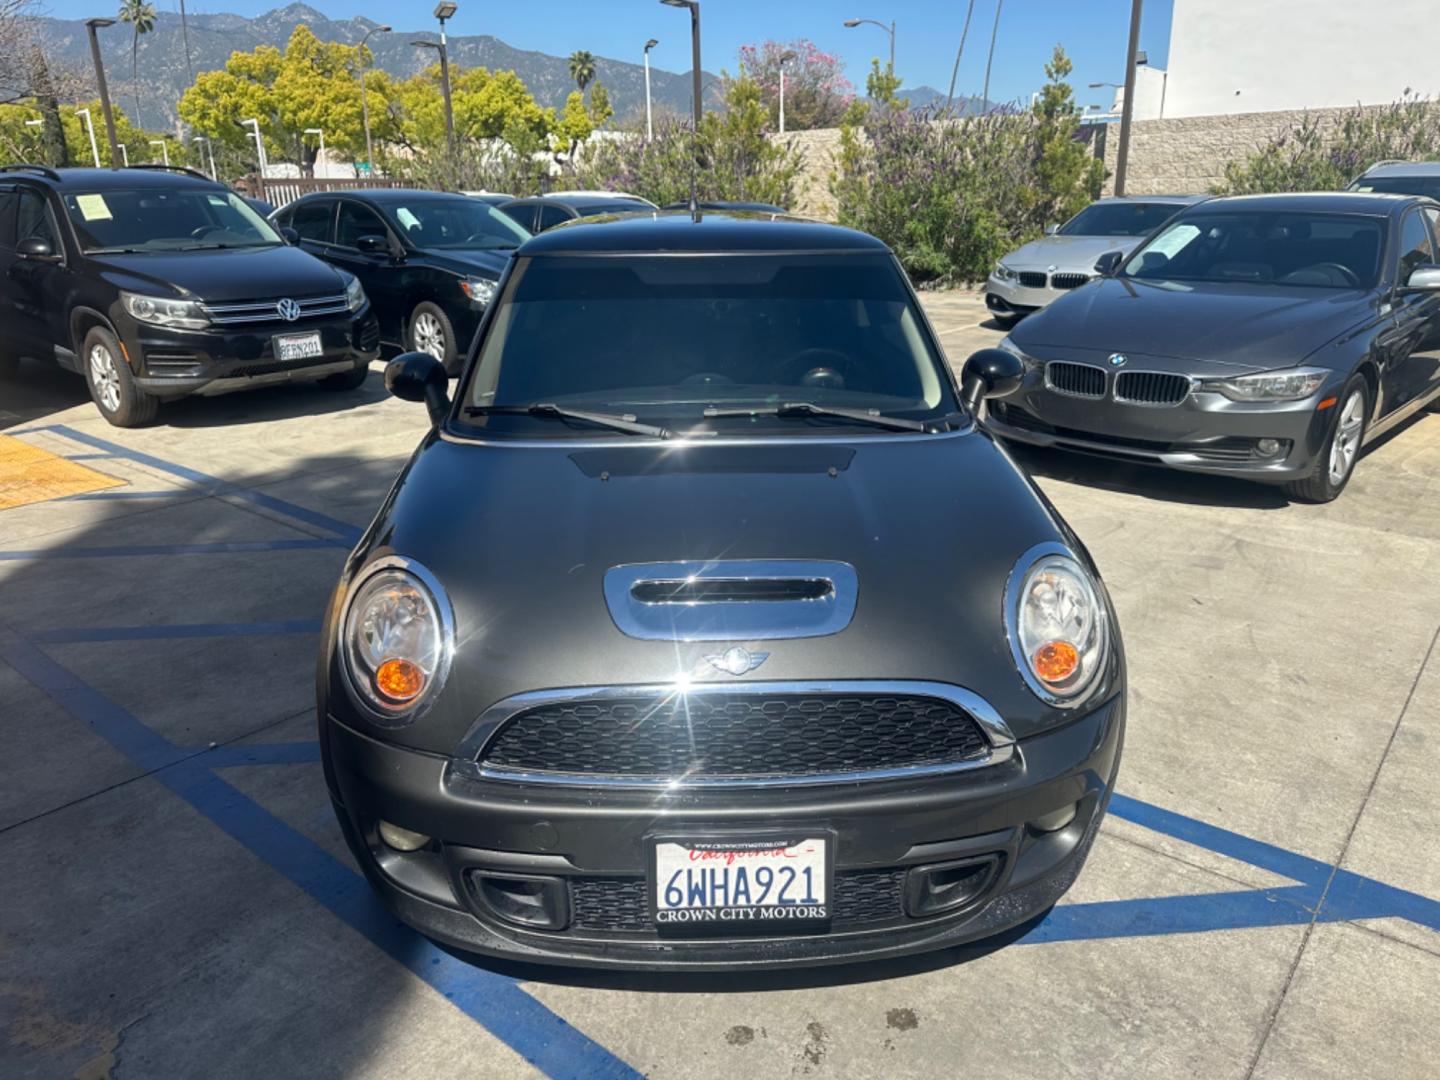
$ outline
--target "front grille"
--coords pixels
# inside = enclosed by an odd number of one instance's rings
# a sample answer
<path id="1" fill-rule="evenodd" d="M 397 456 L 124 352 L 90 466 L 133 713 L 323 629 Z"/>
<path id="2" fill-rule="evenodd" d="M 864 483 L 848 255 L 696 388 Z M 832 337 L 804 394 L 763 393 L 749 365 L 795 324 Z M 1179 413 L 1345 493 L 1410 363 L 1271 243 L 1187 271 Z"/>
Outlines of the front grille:
<path id="1" fill-rule="evenodd" d="M 1044 272 L 1022 271 L 1018 273 L 1019 284 L 1025 288 L 1041 289 L 1045 288 L 1047 283 L 1047 276 Z"/>
<path id="2" fill-rule="evenodd" d="M 655 932 L 646 892 L 646 879 L 642 877 L 575 877 L 570 880 L 572 930 L 643 934 Z M 903 888 L 906 871 L 902 866 L 877 869 L 839 870 L 835 873 L 831 930 L 893 921 L 904 917 Z"/>
<path id="3" fill-rule="evenodd" d="M 1089 365 L 1055 361 L 1051 361 L 1046 366 L 1046 381 L 1051 388 L 1062 393 L 1091 398 L 1101 398 L 1105 395 L 1106 383 L 1106 374 L 1103 369 Z"/>
<path id="4" fill-rule="evenodd" d="M 766 779 L 857 773 L 899 768 L 937 766 L 985 759 L 990 745 L 978 722 L 959 706 L 938 697 L 738 692 L 555 702 L 523 711 L 502 725 L 481 752 L 481 766 L 504 771 L 601 777 L 716 779 Z"/>
<path id="5" fill-rule="evenodd" d="M 1190 394 L 1191 382 L 1187 376 L 1166 373 L 1135 371 L 1128 371 L 1118 374 L 1114 395 L 1116 400 L 1138 404 L 1168 406 L 1180 404 Z"/>
<path id="6" fill-rule="evenodd" d="M 1053 288 L 1060 290 L 1068 290 L 1077 288 L 1085 284 L 1090 280 L 1090 276 L 1084 273 L 1056 273 L 1051 276 L 1050 282 Z"/>
<path id="7" fill-rule="evenodd" d="M 282 298 L 218 305 L 205 305 L 205 310 L 213 324 L 221 326 L 260 323 L 292 324 L 279 315 L 277 305 Z M 343 294 L 295 299 L 301 311 L 297 323 L 316 317 L 338 314 L 349 311 L 347 297 Z"/>

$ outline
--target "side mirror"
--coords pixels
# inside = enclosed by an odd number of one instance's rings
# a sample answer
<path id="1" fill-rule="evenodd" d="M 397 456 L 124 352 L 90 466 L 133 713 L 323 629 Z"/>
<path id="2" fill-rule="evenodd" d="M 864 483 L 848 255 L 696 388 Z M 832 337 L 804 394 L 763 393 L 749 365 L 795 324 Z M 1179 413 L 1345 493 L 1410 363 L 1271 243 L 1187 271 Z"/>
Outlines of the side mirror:
<path id="1" fill-rule="evenodd" d="M 294 246 L 300 243 L 301 237 L 297 230 L 292 227 L 286 226 L 279 229 L 280 234 L 287 244 Z"/>
<path id="2" fill-rule="evenodd" d="M 362 253 L 373 254 L 389 254 L 391 250 L 388 238 L 378 235 L 365 235 L 358 238 L 356 242 L 357 249 Z"/>
<path id="3" fill-rule="evenodd" d="M 968 410 L 973 414 L 977 412 L 981 400 L 1011 394 L 1020 387 L 1024 376 L 1024 365 L 1018 356 L 1001 349 L 991 348 L 978 351 L 969 357 L 962 370 L 962 400 Z"/>
<path id="4" fill-rule="evenodd" d="M 1404 286 L 1407 291 L 1440 291 L 1440 265 L 1430 264 L 1422 264 L 1413 270 Z"/>
<path id="5" fill-rule="evenodd" d="M 1097 259 L 1093 267 L 1096 272 L 1103 276 L 1112 276 L 1118 269 L 1124 258 L 1124 253 L 1120 251 L 1111 251 L 1103 254 Z"/>
<path id="6" fill-rule="evenodd" d="M 1043 230 L 1044 235 L 1049 236 L 1057 234 L 1059 227 L 1057 224 L 1046 224 Z"/>
<path id="7" fill-rule="evenodd" d="M 425 403 L 433 425 L 440 425 L 451 407 L 448 392 L 449 378 L 441 361 L 427 353 L 409 352 L 399 356 L 386 366 L 384 379 L 386 388 L 395 396 L 405 400 Z"/>
<path id="8" fill-rule="evenodd" d="M 54 250 L 51 244 L 46 240 L 36 237 L 30 237 L 19 242 L 16 247 L 16 252 L 19 257 L 39 262 L 59 262 L 61 258 Z"/>

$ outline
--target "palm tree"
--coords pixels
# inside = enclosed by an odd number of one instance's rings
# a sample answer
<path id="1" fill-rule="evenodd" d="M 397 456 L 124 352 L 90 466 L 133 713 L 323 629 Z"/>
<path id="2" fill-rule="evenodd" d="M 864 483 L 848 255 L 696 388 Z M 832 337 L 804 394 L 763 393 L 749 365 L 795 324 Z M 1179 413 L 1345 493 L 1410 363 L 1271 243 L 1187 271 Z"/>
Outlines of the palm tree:
<path id="1" fill-rule="evenodd" d="M 140 89 L 138 81 L 138 39 L 141 34 L 149 33 L 154 27 L 156 19 L 156 8 L 147 0 L 121 0 L 118 16 L 120 20 L 132 26 L 132 85 L 135 93 L 136 113 L 135 121 L 136 126 L 143 127 L 140 114 Z"/>
<path id="2" fill-rule="evenodd" d="M 596 70 L 596 64 L 595 57 L 587 50 L 578 50 L 570 55 L 568 62 L 570 73 L 583 95 L 586 86 L 595 78 Z"/>

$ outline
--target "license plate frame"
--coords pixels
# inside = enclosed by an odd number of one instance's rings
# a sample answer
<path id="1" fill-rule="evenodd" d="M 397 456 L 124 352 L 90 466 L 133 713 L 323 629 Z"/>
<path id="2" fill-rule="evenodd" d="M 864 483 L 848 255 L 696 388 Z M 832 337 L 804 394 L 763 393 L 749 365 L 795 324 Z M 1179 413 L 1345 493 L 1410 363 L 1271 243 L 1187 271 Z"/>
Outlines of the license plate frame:
<path id="1" fill-rule="evenodd" d="M 275 335 L 272 340 L 272 352 L 277 361 L 288 362 L 319 358 L 324 356 L 324 346 L 320 331 L 283 335 Z"/>
<path id="2" fill-rule="evenodd" d="M 676 827 L 645 836 L 647 902 L 652 922 L 662 934 L 686 936 L 724 935 L 731 936 L 775 936 L 824 930 L 833 919 L 836 833 L 828 824 L 767 825 L 750 828 Z M 798 867 L 820 865 L 821 900 L 817 903 L 800 902 L 805 890 L 798 874 L 788 892 L 795 895 L 790 903 L 665 906 L 661 901 L 668 882 L 661 879 L 660 863 L 666 846 L 673 845 L 692 851 L 716 852 L 715 868 L 744 866 L 748 869 L 779 868 L 759 852 L 791 850 L 808 841 L 819 841 L 823 846 L 818 859 L 806 859 L 801 852 Z M 740 852 L 733 861 L 725 862 L 725 852 Z M 785 889 L 777 884 L 770 896 L 777 896 Z M 680 917 L 670 914 L 679 911 L 696 913 Z M 684 894 L 687 882 L 678 884 Z M 710 860 L 696 859 L 697 865 Z"/>

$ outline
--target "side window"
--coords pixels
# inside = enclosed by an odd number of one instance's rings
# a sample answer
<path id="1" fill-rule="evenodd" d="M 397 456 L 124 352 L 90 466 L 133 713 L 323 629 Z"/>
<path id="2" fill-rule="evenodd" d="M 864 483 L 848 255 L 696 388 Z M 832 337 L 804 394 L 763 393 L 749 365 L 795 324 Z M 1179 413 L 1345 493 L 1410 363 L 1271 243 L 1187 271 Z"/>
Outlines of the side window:
<path id="1" fill-rule="evenodd" d="M 561 223 L 570 220 L 572 215 L 566 210 L 559 207 L 548 205 L 542 205 L 540 211 L 539 231 L 543 231 Z"/>
<path id="2" fill-rule="evenodd" d="M 1419 211 L 1412 211 L 1407 214 L 1402 223 L 1400 242 L 1400 257 L 1398 283 L 1403 285 L 1417 266 L 1435 262 L 1430 236 L 1423 217 Z"/>
<path id="3" fill-rule="evenodd" d="M 303 202 L 287 209 L 288 219 L 284 223 L 298 232 L 302 239 L 325 243 L 331 242 L 331 226 L 334 204 L 331 200 L 321 199 Z"/>
<path id="4" fill-rule="evenodd" d="M 344 201 L 340 203 L 336 240 L 337 245 L 351 248 L 355 248 L 360 237 L 368 235 L 386 236 L 387 230 L 380 217 L 367 207 L 355 202 Z"/>
<path id="5" fill-rule="evenodd" d="M 16 243 L 15 226 L 19 193 L 13 188 L 0 188 L 0 249 L 11 250 Z"/>
<path id="6" fill-rule="evenodd" d="M 533 204 L 517 204 L 517 205 L 501 207 L 501 211 L 528 231 L 532 229 L 534 225 L 535 208 Z"/>
<path id="7" fill-rule="evenodd" d="M 38 238 L 48 243 L 53 251 L 58 251 L 58 241 L 44 195 L 37 191 L 22 189 L 19 194 L 16 221 L 16 243 L 31 238 Z"/>
<path id="8" fill-rule="evenodd" d="M 1432 240 L 1437 243 L 1440 243 L 1440 208 L 1428 207 L 1422 211 L 1428 220 L 1432 234 Z"/>

